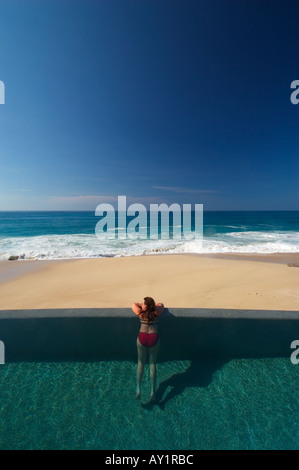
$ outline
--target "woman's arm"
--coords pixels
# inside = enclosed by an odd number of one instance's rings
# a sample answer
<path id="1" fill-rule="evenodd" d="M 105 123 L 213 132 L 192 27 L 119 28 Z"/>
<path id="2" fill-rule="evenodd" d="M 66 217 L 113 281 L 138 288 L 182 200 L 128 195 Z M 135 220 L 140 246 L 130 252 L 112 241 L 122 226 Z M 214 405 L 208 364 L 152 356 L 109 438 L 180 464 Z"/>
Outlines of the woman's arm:
<path id="1" fill-rule="evenodd" d="M 139 316 L 142 310 L 142 307 L 140 303 L 133 303 L 131 307 L 134 313 L 138 316 Z"/>
<path id="2" fill-rule="evenodd" d="M 162 303 L 156 303 L 156 310 L 158 317 L 161 313 L 162 315 L 162 313 L 164 309 L 164 304 Z"/>

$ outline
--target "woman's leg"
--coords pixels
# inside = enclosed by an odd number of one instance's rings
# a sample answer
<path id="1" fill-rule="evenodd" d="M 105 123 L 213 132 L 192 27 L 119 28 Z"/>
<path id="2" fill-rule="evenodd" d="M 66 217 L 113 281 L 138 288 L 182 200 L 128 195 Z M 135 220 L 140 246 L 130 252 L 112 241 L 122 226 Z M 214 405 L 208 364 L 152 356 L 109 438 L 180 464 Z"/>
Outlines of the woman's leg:
<path id="1" fill-rule="evenodd" d="M 150 370 L 151 388 L 152 386 L 151 393 L 151 400 L 155 400 L 156 382 L 156 362 L 159 349 L 160 345 L 160 338 L 154 347 L 149 348 L 149 352 Z"/>
<path id="2" fill-rule="evenodd" d="M 147 352 L 147 348 L 143 346 L 140 342 L 139 338 L 137 336 L 137 349 L 138 355 L 137 376 L 137 385 L 136 398 L 139 399 L 141 394 L 141 384 L 143 376 L 145 363 L 146 362 Z"/>

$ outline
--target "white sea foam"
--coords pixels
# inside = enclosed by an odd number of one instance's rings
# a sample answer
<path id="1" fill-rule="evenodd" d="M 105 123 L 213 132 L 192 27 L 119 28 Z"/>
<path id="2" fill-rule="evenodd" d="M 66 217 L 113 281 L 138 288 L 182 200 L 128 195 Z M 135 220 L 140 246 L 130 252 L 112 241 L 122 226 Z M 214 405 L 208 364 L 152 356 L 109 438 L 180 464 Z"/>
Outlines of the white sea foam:
<path id="1" fill-rule="evenodd" d="M 75 235 L 50 235 L 27 237 L 0 238 L 0 260 L 6 260 L 12 255 L 18 256 L 22 259 L 63 259 L 132 256 L 151 254 L 190 253 L 275 253 L 299 252 L 299 232 L 269 232 L 249 231 L 247 232 L 234 232 L 222 234 L 214 234 L 208 237 L 204 237 L 203 241 L 195 240 L 186 241 L 182 240 L 132 240 L 128 239 L 122 240 L 117 239 L 104 241 L 100 240 L 94 235 L 79 234 Z"/>
<path id="2" fill-rule="evenodd" d="M 201 253 L 257 253 L 261 254 L 266 253 L 276 253 L 299 252 L 299 233 L 293 232 L 267 232 L 250 231 L 246 232 L 234 232 L 223 234 L 217 234 L 212 237 L 204 238 L 203 243 L 199 244 L 195 239 L 184 245 L 185 251 Z"/>

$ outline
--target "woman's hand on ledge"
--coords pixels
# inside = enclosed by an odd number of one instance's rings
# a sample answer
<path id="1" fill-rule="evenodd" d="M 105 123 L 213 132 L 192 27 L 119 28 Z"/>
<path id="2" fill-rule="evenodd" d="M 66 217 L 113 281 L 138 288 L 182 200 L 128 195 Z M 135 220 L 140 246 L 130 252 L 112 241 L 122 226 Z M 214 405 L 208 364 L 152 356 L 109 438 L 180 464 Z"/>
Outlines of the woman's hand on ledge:
<path id="1" fill-rule="evenodd" d="M 133 311 L 136 315 L 139 315 L 142 309 L 142 307 L 140 303 L 133 303 L 131 307 Z"/>
<path id="2" fill-rule="evenodd" d="M 131 307 L 134 313 L 139 316 L 142 310 L 142 304 L 140 303 L 134 302 Z M 158 315 L 162 314 L 162 313 L 164 310 L 164 304 L 160 302 L 161 303 L 156 303 L 156 311 Z"/>
<path id="3" fill-rule="evenodd" d="M 164 308 L 164 304 L 162 303 L 157 303 L 156 306 L 156 310 L 158 315 L 159 315 L 163 312 Z"/>

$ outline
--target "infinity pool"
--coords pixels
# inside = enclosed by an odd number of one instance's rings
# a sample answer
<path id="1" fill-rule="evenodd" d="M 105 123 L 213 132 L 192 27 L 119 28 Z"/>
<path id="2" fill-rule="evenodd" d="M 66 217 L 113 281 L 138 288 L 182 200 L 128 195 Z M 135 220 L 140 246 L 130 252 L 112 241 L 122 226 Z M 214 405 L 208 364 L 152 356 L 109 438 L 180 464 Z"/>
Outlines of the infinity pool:
<path id="1" fill-rule="evenodd" d="M 141 401 L 135 399 L 136 362 L 130 361 L 74 362 L 32 362 L 10 363 L 0 366 L 0 449 L 53 449 L 162 450 L 233 449 L 299 449 L 299 443 L 299 366 L 292 364 L 289 358 L 237 359 L 225 360 L 215 358 L 211 360 L 175 361 L 158 363 L 158 379 L 157 404 L 149 404 L 150 382 L 148 372 L 144 378 Z"/>

